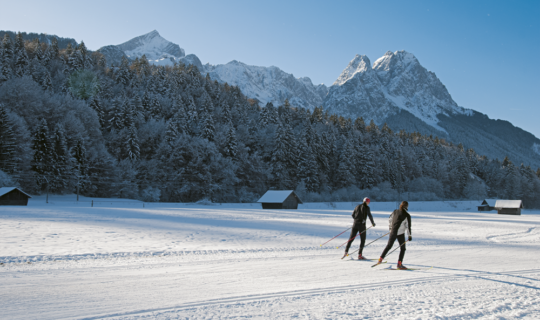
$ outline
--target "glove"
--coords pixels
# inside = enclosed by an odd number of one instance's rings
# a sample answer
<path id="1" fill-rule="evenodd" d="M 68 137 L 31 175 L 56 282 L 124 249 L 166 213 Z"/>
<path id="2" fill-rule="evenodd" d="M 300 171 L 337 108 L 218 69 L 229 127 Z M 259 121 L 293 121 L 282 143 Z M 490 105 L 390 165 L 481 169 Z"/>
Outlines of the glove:
<path id="1" fill-rule="evenodd" d="M 408 241 L 412 241 L 412 237 L 413 236 L 409 235 Z"/>
<path id="2" fill-rule="evenodd" d="M 374 223 L 371 225 L 374 227 L 377 225 Z"/>

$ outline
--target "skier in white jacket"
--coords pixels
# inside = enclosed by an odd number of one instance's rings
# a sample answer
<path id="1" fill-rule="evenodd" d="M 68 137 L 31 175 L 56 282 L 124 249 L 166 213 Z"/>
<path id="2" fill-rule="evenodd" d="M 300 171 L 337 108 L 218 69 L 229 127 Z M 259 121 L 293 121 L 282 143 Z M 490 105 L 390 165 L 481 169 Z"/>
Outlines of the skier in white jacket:
<path id="1" fill-rule="evenodd" d="M 406 248 L 405 241 L 405 232 L 409 234 L 408 241 L 412 241 L 411 224 L 411 215 L 407 212 L 408 208 L 408 201 L 404 201 L 400 204 L 400 208 L 394 211 L 391 215 L 389 220 L 390 234 L 387 246 L 383 251 L 379 260 L 379 263 L 381 263 L 388 252 L 392 247 L 396 239 L 397 239 L 400 245 L 400 253 L 397 268 L 403 270 L 408 269 L 402 264 Z"/>

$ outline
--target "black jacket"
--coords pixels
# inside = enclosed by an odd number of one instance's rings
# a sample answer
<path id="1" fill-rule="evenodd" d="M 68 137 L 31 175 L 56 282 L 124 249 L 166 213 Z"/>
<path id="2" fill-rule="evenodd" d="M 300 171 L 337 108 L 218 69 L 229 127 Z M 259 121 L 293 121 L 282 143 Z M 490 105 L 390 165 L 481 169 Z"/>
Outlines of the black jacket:
<path id="1" fill-rule="evenodd" d="M 370 208 L 366 203 L 363 203 L 357 206 L 356 206 L 352 214 L 353 220 L 354 218 L 354 223 L 366 223 L 367 218 L 368 216 L 373 226 L 375 224 L 371 213 Z"/>
<path id="2" fill-rule="evenodd" d="M 397 209 L 392 214 L 390 218 L 390 229 L 391 233 L 396 235 L 405 233 L 405 228 L 401 228 L 402 226 L 407 228 L 408 234 L 412 236 L 411 229 L 411 217 L 409 213 L 405 210 Z M 407 222 L 404 224 L 405 220 Z M 400 228 L 402 229 L 400 233 Z"/>

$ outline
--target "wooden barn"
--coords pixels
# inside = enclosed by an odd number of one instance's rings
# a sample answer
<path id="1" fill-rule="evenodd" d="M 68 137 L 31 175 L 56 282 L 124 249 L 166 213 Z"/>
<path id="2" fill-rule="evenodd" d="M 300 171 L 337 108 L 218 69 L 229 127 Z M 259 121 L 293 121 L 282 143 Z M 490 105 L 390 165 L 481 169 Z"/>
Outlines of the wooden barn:
<path id="1" fill-rule="evenodd" d="M 268 190 L 258 201 L 258 203 L 261 203 L 263 209 L 298 209 L 298 204 L 302 204 L 302 202 L 293 190 Z"/>
<path id="2" fill-rule="evenodd" d="M 21 205 L 26 206 L 28 202 L 28 199 L 32 197 L 16 187 L 2 187 L 0 190 L 0 205 Z"/>
<path id="3" fill-rule="evenodd" d="M 521 209 L 523 209 L 523 207 L 522 200 L 497 200 L 495 206 L 495 208 L 498 212 L 498 214 L 506 214 L 517 215 L 521 215 Z"/>
<path id="4" fill-rule="evenodd" d="M 495 210 L 495 204 L 497 200 L 498 199 L 484 199 L 480 206 L 478 206 L 478 211 L 490 211 Z"/>

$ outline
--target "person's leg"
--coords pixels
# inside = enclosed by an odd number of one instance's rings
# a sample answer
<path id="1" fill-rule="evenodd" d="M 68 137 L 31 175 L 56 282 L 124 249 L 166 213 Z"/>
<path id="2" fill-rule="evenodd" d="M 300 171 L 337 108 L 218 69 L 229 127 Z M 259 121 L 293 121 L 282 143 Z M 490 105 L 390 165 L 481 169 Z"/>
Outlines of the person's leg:
<path id="1" fill-rule="evenodd" d="M 363 249 L 365 244 L 366 238 L 366 234 L 365 229 L 366 231 L 366 225 L 362 223 L 359 229 L 360 234 L 361 232 L 360 238 L 361 240 L 359 252 L 359 256 L 361 256 L 363 252 Z"/>
<path id="2" fill-rule="evenodd" d="M 384 258 L 388 252 L 392 247 L 396 239 L 397 235 L 391 233 L 389 237 L 388 243 L 385 249 L 384 248 L 382 255 L 381 253 L 381 258 Z"/>
<path id="3" fill-rule="evenodd" d="M 406 246 L 405 242 L 406 242 L 405 238 L 405 234 L 402 234 L 397 236 L 397 239 L 401 247 L 400 248 L 399 262 L 403 262 L 403 259 L 405 254 L 406 248 Z"/>
<path id="4" fill-rule="evenodd" d="M 346 246 L 345 252 L 348 253 L 350 247 L 356 236 L 358 232 L 358 227 L 356 223 L 355 223 L 352 228 L 350 235 L 349 240 Z"/>

